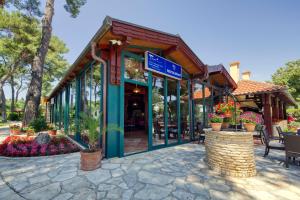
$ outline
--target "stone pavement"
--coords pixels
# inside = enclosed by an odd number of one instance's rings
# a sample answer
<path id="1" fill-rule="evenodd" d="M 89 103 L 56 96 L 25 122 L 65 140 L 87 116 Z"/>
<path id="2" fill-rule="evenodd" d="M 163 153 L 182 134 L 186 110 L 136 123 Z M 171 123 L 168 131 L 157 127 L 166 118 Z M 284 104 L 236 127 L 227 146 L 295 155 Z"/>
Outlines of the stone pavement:
<path id="1" fill-rule="evenodd" d="M 45 200 L 52 199 L 56 200 L 71 199 L 82 200 L 105 199 L 174 199 L 182 200 L 219 199 L 265 199 L 269 200 L 276 199 L 282 200 L 287 199 L 296 200 L 300 199 L 300 166 L 291 166 L 288 170 L 284 166 L 284 152 L 278 152 L 271 150 L 269 157 L 263 158 L 263 147 L 256 147 L 256 158 L 258 175 L 252 178 L 242 179 L 223 177 L 208 169 L 204 160 L 205 154 L 204 146 L 196 144 L 187 144 L 121 158 L 116 158 L 103 161 L 102 168 L 91 172 L 84 172 L 78 169 L 79 161 L 79 153 L 46 157 L 26 158 L 8 158 L 0 157 L 0 199 L 15 200 L 23 199 L 38 200 Z"/>

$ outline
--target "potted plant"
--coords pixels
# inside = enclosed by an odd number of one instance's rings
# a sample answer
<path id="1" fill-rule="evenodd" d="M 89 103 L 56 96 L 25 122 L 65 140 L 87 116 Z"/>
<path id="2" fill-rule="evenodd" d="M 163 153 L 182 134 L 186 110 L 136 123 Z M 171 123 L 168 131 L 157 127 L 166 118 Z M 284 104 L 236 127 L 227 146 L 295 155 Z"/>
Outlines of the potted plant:
<path id="1" fill-rule="evenodd" d="M 238 112 L 240 107 L 239 103 L 234 103 L 234 101 L 230 101 L 227 103 L 219 103 L 219 104 L 215 106 L 216 112 L 216 113 L 223 114 L 225 118 L 231 118 L 233 113 L 236 111 Z"/>
<path id="2" fill-rule="evenodd" d="M 33 136 L 35 133 L 34 129 L 30 127 L 29 126 L 26 130 L 27 137 L 28 136 Z"/>
<path id="3" fill-rule="evenodd" d="M 57 127 L 55 125 L 51 124 L 49 125 L 48 126 L 48 134 L 51 135 L 56 135 L 57 133 Z"/>
<path id="4" fill-rule="evenodd" d="M 80 127 L 80 131 L 86 133 L 88 145 L 88 148 L 80 151 L 80 169 L 82 170 L 89 171 L 94 170 L 100 167 L 101 165 L 102 155 L 102 151 L 99 142 L 103 132 L 106 132 L 108 129 L 113 130 L 120 132 L 123 131 L 118 128 L 111 126 L 110 127 L 105 129 L 99 127 L 99 123 L 100 119 L 99 118 L 95 118 L 84 113 L 81 113 L 80 116 L 81 120 Z"/>
<path id="5" fill-rule="evenodd" d="M 222 129 L 228 129 L 230 125 L 231 119 L 232 118 L 224 117 L 222 125 Z"/>
<path id="6" fill-rule="evenodd" d="M 10 130 L 10 134 L 13 135 L 19 135 L 21 132 L 21 127 L 18 125 L 14 124 L 14 125 L 9 126 Z"/>
<path id="7" fill-rule="evenodd" d="M 223 118 L 223 116 L 221 115 L 219 115 L 211 113 L 207 116 L 209 117 L 209 121 L 212 127 L 212 130 L 215 131 L 220 131 L 222 126 Z"/>
<path id="8" fill-rule="evenodd" d="M 253 112 L 246 112 L 242 114 L 241 113 L 240 120 L 242 121 L 245 128 L 248 132 L 254 132 L 257 124 L 261 124 L 262 123 L 262 119 L 261 115 L 258 114 Z"/>

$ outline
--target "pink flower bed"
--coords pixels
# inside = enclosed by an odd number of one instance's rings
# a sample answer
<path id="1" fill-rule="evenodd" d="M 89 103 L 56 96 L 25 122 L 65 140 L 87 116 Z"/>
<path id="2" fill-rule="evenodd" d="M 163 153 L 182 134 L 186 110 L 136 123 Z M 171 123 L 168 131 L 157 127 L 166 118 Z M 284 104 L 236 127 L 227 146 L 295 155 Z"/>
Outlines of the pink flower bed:
<path id="1" fill-rule="evenodd" d="M 80 151 L 79 150 L 78 146 L 74 144 L 67 139 L 62 137 L 58 138 L 59 137 L 51 137 L 51 141 L 47 144 L 39 145 L 34 139 L 34 137 L 8 136 L 0 145 L 0 156 L 19 157 L 44 156 L 62 154 L 74 152 Z"/>

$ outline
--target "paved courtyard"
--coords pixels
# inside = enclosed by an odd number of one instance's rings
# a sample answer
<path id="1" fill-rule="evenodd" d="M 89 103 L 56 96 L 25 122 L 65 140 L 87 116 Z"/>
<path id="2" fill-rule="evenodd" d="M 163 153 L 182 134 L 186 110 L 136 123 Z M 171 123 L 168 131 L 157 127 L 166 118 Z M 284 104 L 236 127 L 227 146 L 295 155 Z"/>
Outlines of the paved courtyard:
<path id="1" fill-rule="evenodd" d="M 79 153 L 48 157 L 26 158 L 6 158 L 0 157 L 0 199 L 10 200 L 19 199 L 41 200 L 52 199 L 58 200 L 67 199 L 89 200 L 98 199 L 176 199 L 180 200 L 189 199 L 199 200 L 204 199 L 265 199 L 269 200 L 276 199 L 282 200 L 287 199 L 295 200 L 300 199 L 300 166 L 291 166 L 288 170 L 284 166 L 284 152 L 271 151 L 269 158 L 263 158 L 263 147 L 256 147 L 256 158 L 258 174 L 255 178 L 239 179 L 222 177 L 207 168 L 204 160 L 205 150 L 203 145 L 191 144 L 186 144 L 122 158 L 117 158 L 103 161 L 103 168 L 90 172 L 84 172 L 78 169 L 79 161 Z"/>

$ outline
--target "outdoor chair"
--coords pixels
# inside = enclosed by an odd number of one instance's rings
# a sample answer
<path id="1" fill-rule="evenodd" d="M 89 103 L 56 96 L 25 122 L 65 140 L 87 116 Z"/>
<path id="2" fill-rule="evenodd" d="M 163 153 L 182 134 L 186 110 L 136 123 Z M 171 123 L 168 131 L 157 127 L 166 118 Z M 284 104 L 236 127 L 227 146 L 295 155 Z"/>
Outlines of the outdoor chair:
<path id="1" fill-rule="evenodd" d="M 201 122 L 198 122 L 196 126 L 196 131 L 198 134 L 199 135 L 198 140 L 198 144 L 200 144 L 201 140 L 203 144 L 205 140 L 205 133 L 204 129 L 203 131 L 204 127 Z"/>
<path id="2" fill-rule="evenodd" d="M 295 158 L 300 157 L 300 137 L 299 135 L 289 134 L 283 134 L 285 147 L 286 157 L 286 159 L 285 164 L 288 169 L 289 165 L 289 161 L 292 157 L 295 162 Z"/>
<path id="3" fill-rule="evenodd" d="M 282 142 L 284 141 L 284 135 L 287 134 L 294 134 L 291 132 L 283 132 L 280 126 L 276 126 L 277 131 L 279 135 L 279 139 L 281 143 Z"/>
<path id="4" fill-rule="evenodd" d="M 265 127 L 264 125 L 258 125 L 254 134 L 253 135 L 254 138 L 256 138 L 260 139 L 261 143 L 264 144 L 263 137 L 263 133 L 262 133 Z"/>
<path id="5" fill-rule="evenodd" d="M 156 120 L 155 125 L 155 131 L 156 135 L 158 135 L 160 140 L 161 139 L 164 137 L 165 133 L 165 132 L 164 128 L 160 125 L 158 120 Z"/>
<path id="6" fill-rule="evenodd" d="M 278 150 L 285 150 L 285 147 L 283 143 L 278 143 L 277 139 L 273 139 L 272 137 L 269 137 L 268 132 L 267 134 L 265 127 L 262 131 L 264 144 L 265 144 L 265 150 L 264 157 L 265 157 L 269 154 L 269 150 L 271 149 Z"/>

